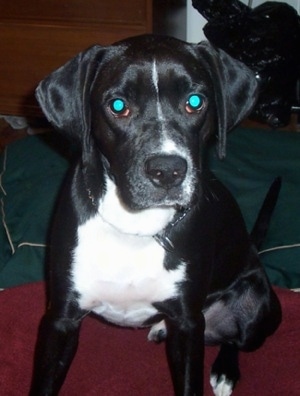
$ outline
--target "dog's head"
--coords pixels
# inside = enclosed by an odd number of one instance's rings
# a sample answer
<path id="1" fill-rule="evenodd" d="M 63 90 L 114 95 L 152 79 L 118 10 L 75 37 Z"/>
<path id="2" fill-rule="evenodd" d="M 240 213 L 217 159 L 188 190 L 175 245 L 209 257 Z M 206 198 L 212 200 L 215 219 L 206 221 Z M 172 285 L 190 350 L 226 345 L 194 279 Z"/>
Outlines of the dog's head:
<path id="1" fill-rule="evenodd" d="M 201 171 L 201 149 L 205 140 L 212 135 L 217 135 L 220 158 L 225 156 L 226 133 L 248 114 L 255 102 L 257 84 L 254 76 L 248 68 L 205 42 L 196 45 L 165 37 L 148 35 L 128 39 L 107 47 L 95 46 L 80 54 L 42 81 L 37 89 L 37 97 L 45 115 L 54 126 L 80 141 L 84 158 L 88 164 L 88 152 L 96 146 L 100 149 L 109 176 L 117 186 L 119 198 L 131 211 L 157 207 L 175 206 L 188 207 L 194 198 Z"/>

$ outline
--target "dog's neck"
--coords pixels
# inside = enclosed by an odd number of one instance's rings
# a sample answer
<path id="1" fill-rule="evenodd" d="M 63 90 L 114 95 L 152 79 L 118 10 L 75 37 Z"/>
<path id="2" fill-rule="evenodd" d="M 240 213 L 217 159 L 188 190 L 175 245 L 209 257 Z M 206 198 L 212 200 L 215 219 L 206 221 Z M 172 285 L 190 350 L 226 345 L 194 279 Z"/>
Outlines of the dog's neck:
<path id="1" fill-rule="evenodd" d="M 169 237 L 169 233 L 170 233 L 172 228 L 178 224 L 179 222 L 183 220 L 190 210 L 192 208 L 180 208 L 175 215 L 172 221 L 160 232 L 153 236 L 156 241 L 167 251 L 170 252 L 174 252 L 175 248 L 172 242 Z"/>
<path id="2" fill-rule="evenodd" d="M 155 208 L 151 208 L 139 211 L 131 211 L 127 209 L 121 201 L 118 195 L 117 189 L 113 181 L 108 176 L 106 179 L 106 191 L 100 203 L 98 212 L 104 222 L 105 222 L 123 234 L 127 234 L 139 236 L 154 236 L 162 232 L 175 218 L 176 209 L 172 207 Z"/>

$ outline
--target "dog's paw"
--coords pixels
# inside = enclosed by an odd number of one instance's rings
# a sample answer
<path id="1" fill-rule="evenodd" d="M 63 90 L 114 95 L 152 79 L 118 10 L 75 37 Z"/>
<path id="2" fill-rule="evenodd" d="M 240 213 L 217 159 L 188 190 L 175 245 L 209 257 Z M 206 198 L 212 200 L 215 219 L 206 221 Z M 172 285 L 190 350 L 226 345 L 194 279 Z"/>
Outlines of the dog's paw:
<path id="1" fill-rule="evenodd" d="M 240 378 L 240 373 L 238 359 L 238 354 L 239 352 L 236 346 L 232 344 L 222 344 L 219 353 L 215 361 L 212 366 L 210 378 L 210 383 L 212 387 L 215 396 L 227 396 L 231 395 L 236 385 Z"/>
<path id="2" fill-rule="evenodd" d="M 148 337 L 147 337 L 149 341 L 155 341 L 153 342 L 159 343 L 165 340 L 167 335 L 167 331 L 165 323 L 165 321 L 163 320 L 158 323 L 152 326 L 148 334 Z"/>
<path id="3" fill-rule="evenodd" d="M 215 396 L 227 396 L 231 395 L 234 387 L 234 382 L 230 380 L 223 374 L 222 375 L 218 377 L 216 374 L 212 374 L 210 378 L 210 383 L 212 387 Z"/>

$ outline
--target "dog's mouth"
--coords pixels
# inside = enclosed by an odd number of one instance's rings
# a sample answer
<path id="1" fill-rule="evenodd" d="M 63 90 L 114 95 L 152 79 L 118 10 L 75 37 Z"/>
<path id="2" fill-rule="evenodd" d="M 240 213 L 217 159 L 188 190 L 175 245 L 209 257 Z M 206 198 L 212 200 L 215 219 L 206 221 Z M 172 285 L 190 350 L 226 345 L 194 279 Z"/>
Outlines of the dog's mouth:
<path id="1" fill-rule="evenodd" d="M 197 175 L 191 159 L 187 156 L 159 153 L 137 158 L 136 161 L 131 160 L 130 165 L 122 166 L 118 163 L 108 168 L 106 183 L 106 192 L 99 208 L 100 214 L 104 221 L 123 233 L 145 236 L 153 236 L 163 231 L 167 225 L 171 223 L 176 214 L 183 212 L 192 206 L 196 195 Z"/>
<path id="2" fill-rule="evenodd" d="M 117 193 L 120 199 L 127 208 L 132 211 L 137 211 L 156 208 L 172 208 L 176 210 L 183 207 L 185 208 L 191 206 L 192 202 L 194 199 L 196 182 L 194 177 L 190 174 L 178 182 L 175 176 L 175 181 L 166 182 L 163 184 L 153 176 L 153 179 L 149 179 L 143 174 L 137 174 L 134 176 L 124 177 L 115 179 L 115 183 L 117 186 Z"/>
<path id="3" fill-rule="evenodd" d="M 184 208 L 190 207 L 192 203 L 192 191 L 184 191 L 183 188 L 174 188 L 166 190 L 167 189 L 154 188 L 151 186 L 144 186 L 138 190 L 135 187 L 131 190 L 127 190 L 119 195 L 121 200 L 127 208 L 128 210 L 133 212 L 152 209 L 167 209 L 171 208 L 176 211 L 180 211 Z"/>
<path id="4" fill-rule="evenodd" d="M 182 204 L 183 200 L 178 198 L 178 194 L 174 194 L 174 198 L 170 198 L 170 193 L 167 198 L 163 195 L 155 198 L 151 193 L 151 198 L 135 200 L 127 194 L 125 199 L 116 185 L 109 177 L 106 182 L 106 192 L 99 207 L 99 214 L 105 222 L 124 234 L 128 234 L 144 236 L 153 236 L 161 232 L 169 224 L 173 221 L 175 214 L 185 212 L 188 206 Z M 127 199 L 129 202 L 127 205 Z"/>

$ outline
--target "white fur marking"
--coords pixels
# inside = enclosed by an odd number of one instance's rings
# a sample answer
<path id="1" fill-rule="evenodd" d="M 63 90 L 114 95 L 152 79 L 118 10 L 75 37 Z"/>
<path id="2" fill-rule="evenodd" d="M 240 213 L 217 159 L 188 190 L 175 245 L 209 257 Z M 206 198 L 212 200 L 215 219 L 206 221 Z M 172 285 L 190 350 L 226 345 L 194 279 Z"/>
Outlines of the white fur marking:
<path id="1" fill-rule="evenodd" d="M 119 198 L 115 184 L 108 178 L 106 179 L 107 191 L 99 207 L 99 213 L 103 220 L 124 234 L 129 234 L 143 236 L 153 236 L 162 230 L 172 219 L 175 213 L 175 208 L 153 208 L 135 212 L 128 211 L 122 204 Z"/>
<path id="2" fill-rule="evenodd" d="M 185 154 L 183 149 L 178 147 L 173 140 L 167 138 L 167 139 L 164 140 L 162 146 L 162 152 L 168 154 L 175 154 L 180 155 Z M 184 158 L 189 157 L 186 155 L 184 155 Z"/>
<path id="3" fill-rule="evenodd" d="M 193 175 L 192 170 L 193 166 L 191 160 L 191 156 L 188 150 L 182 147 L 181 148 L 177 146 L 175 142 L 168 138 L 167 138 L 163 141 L 161 151 L 162 149 L 162 153 L 179 155 L 180 156 L 186 160 L 188 164 L 188 171 L 185 180 L 183 184 L 183 189 L 187 197 L 191 194 L 194 187 Z"/>
<path id="4" fill-rule="evenodd" d="M 229 396 L 231 395 L 233 390 L 233 386 L 232 382 L 227 379 L 225 375 L 222 375 L 217 381 L 217 377 L 215 375 L 211 375 L 210 379 L 210 383 L 213 389 L 214 395 L 217 396 Z"/>
<path id="5" fill-rule="evenodd" d="M 159 81 L 158 74 L 156 66 L 156 62 L 154 59 L 152 69 L 152 77 L 153 85 L 154 85 L 157 97 L 157 108 L 158 120 L 162 122 L 163 124 L 165 121 L 165 117 L 164 117 L 160 101 L 159 92 Z"/>
<path id="6" fill-rule="evenodd" d="M 154 59 L 152 67 L 152 78 L 153 84 L 155 88 L 157 96 L 159 96 L 158 79 L 158 75 L 156 66 L 156 62 Z"/>
<path id="7" fill-rule="evenodd" d="M 164 320 L 161 321 L 152 326 L 148 334 L 148 341 L 155 341 L 153 342 L 160 341 L 160 337 L 159 333 L 162 332 L 163 332 L 165 338 L 167 334 L 167 331 L 166 324 Z"/>
<path id="8" fill-rule="evenodd" d="M 157 109 L 158 119 L 161 123 L 162 130 L 161 147 L 161 153 L 179 155 L 186 159 L 188 163 L 188 168 L 189 170 L 183 187 L 185 191 L 186 195 L 190 195 L 194 187 L 194 183 L 191 170 L 192 170 L 191 155 L 189 151 L 178 145 L 168 136 L 168 131 L 166 127 L 166 119 L 163 112 L 160 100 L 159 83 L 159 78 L 155 60 L 154 59 L 152 69 L 152 79 L 155 89 L 157 97 Z"/>
<path id="9" fill-rule="evenodd" d="M 163 265 L 165 253 L 162 247 L 151 237 L 141 237 L 123 234 L 103 221 L 101 215 L 97 215 L 78 228 L 78 245 L 74 251 L 74 259 L 72 277 L 75 289 L 80 293 L 79 304 L 84 309 L 91 310 L 116 324 L 128 326 L 140 326 L 149 318 L 157 312 L 152 303 L 174 297 L 177 293 L 177 283 L 184 279 L 185 273 L 185 267 L 184 263 L 174 270 L 166 270 Z"/>

